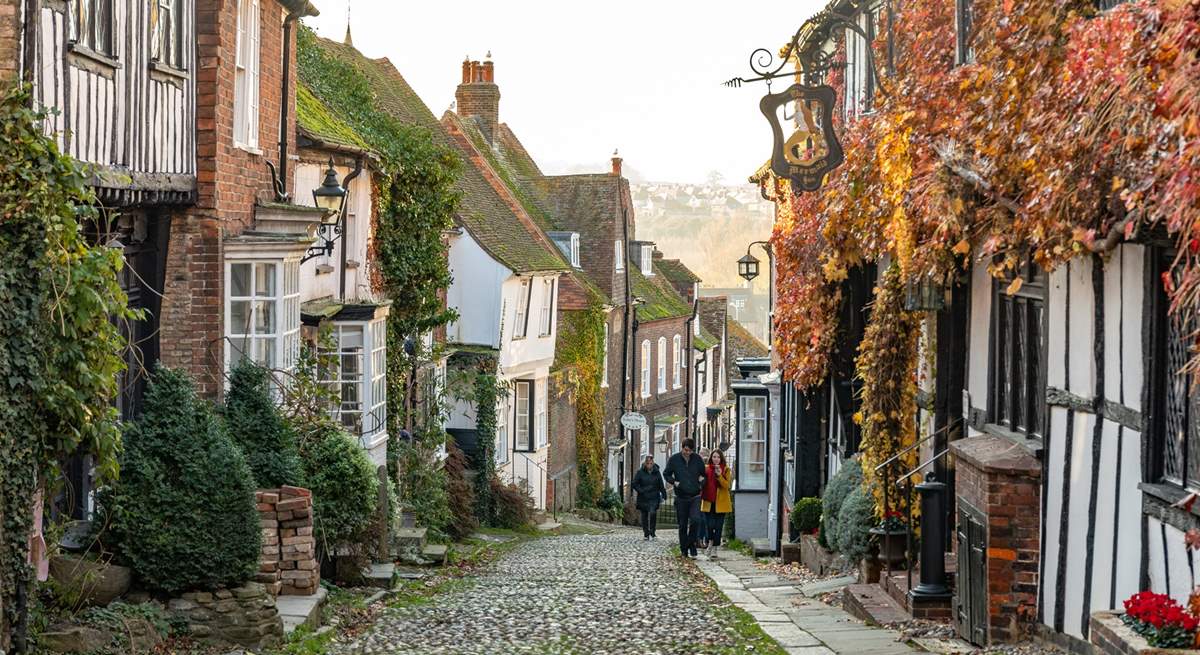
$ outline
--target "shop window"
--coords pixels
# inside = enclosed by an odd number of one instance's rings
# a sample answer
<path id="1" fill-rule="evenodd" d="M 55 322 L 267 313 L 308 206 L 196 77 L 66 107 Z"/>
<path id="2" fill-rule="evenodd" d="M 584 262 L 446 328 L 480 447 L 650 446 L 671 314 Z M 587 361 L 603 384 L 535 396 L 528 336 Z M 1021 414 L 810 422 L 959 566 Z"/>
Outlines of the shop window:
<path id="1" fill-rule="evenodd" d="M 739 401 L 740 441 L 737 448 L 738 470 L 738 488 L 742 490 L 766 490 L 767 424 L 767 399 L 763 396 L 742 396 Z"/>

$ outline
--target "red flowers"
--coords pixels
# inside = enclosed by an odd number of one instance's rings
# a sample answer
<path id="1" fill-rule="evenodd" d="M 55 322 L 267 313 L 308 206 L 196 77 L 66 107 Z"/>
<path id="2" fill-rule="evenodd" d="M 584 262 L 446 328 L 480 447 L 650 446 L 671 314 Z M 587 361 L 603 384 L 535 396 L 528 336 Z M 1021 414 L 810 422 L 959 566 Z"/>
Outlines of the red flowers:
<path id="1" fill-rule="evenodd" d="M 1124 602 L 1125 611 L 1128 618 L 1154 628 L 1159 631 L 1170 628 L 1176 628 L 1191 633 L 1195 632 L 1200 621 L 1182 606 L 1167 595 L 1144 591 L 1134 595 Z"/>

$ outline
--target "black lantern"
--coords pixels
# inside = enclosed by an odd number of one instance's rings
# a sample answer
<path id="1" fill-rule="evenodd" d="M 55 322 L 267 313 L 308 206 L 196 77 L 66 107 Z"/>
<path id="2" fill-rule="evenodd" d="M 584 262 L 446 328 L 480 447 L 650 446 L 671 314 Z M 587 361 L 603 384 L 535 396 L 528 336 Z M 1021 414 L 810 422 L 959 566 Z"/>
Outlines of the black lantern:
<path id="1" fill-rule="evenodd" d="M 759 276 L 759 260 L 748 253 L 738 260 L 738 275 L 748 281 L 752 281 Z"/>
<path id="2" fill-rule="evenodd" d="M 332 158 L 330 158 L 324 180 L 321 186 L 312 191 L 315 205 L 331 213 L 340 214 L 348 192 L 340 185 L 337 172 L 334 167 Z"/>

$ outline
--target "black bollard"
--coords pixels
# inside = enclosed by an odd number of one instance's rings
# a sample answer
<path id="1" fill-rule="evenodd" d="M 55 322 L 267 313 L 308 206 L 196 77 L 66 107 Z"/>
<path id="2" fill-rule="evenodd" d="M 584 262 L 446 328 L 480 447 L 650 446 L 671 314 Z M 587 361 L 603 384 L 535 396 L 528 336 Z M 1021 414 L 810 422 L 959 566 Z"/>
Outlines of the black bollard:
<path id="1" fill-rule="evenodd" d="M 915 487 L 921 498 L 921 547 L 919 584 L 910 592 L 915 597 L 946 597 L 951 594 L 946 584 L 945 559 L 943 546 L 946 538 L 946 521 L 944 503 L 946 484 L 935 480 L 932 474 Z"/>

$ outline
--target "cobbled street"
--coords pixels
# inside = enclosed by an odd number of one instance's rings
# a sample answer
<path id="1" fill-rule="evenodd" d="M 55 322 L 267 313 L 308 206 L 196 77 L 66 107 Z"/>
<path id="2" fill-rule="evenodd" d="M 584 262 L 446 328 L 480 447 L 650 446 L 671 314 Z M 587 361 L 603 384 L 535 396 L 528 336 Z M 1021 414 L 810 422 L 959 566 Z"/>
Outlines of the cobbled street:
<path id="1" fill-rule="evenodd" d="M 719 651 L 738 642 L 735 631 L 721 621 L 711 602 L 671 552 L 674 531 L 659 535 L 659 541 L 643 542 L 640 530 L 618 529 L 606 534 L 547 537 L 526 542 L 498 560 L 465 588 L 452 590 L 423 605 L 388 610 L 370 630 L 337 653 L 442 653 L 491 654 L 506 653 L 685 654 Z"/>

